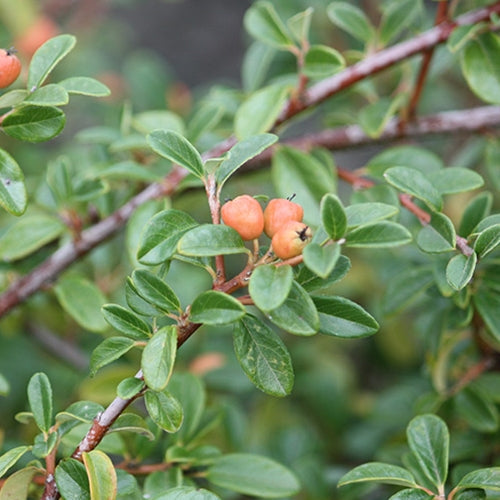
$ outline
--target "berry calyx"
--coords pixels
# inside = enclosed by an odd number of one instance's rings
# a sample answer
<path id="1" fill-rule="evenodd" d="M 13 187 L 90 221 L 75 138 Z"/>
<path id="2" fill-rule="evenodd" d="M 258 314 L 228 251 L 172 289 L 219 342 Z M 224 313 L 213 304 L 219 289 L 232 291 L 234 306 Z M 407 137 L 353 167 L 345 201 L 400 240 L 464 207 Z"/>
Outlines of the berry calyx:
<path id="1" fill-rule="evenodd" d="M 13 48 L 7 50 L 5 49 L 0 49 L 0 88 L 4 88 L 10 86 L 18 77 L 21 71 L 21 62 L 15 54 L 15 52 Z"/>
<path id="2" fill-rule="evenodd" d="M 243 240 L 247 241 L 259 238 L 263 231 L 264 227 L 264 216 L 263 211 L 259 202 L 249 195 L 242 195 L 232 200 L 227 202 L 222 206 L 221 213 L 223 222 L 237 231 Z"/>
<path id="3" fill-rule="evenodd" d="M 289 199 L 278 198 L 270 200 L 264 211 L 264 231 L 268 237 L 272 238 L 276 233 L 279 230 L 289 221 L 294 221 L 301 222 L 303 218 L 303 209 L 299 204 L 295 203 Z"/>
<path id="4" fill-rule="evenodd" d="M 304 248 L 310 241 L 312 237 L 311 229 L 304 223 L 297 221 L 288 221 L 283 227 L 276 232 L 272 238 L 272 250 L 276 256 L 283 260 L 289 259 L 301 255 Z"/>

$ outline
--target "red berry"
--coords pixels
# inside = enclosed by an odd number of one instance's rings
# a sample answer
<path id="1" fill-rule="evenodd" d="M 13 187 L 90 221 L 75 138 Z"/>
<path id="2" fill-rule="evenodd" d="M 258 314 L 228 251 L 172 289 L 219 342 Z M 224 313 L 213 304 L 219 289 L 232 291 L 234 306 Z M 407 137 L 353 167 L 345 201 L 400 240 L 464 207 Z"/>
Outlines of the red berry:
<path id="1" fill-rule="evenodd" d="M 304 223 L 297 221 L 288 221 L 280 230 L 276 232 L 272 238 L 272 249 L 276 256 L 283 260 L 289 259 L 302 254 L 303 249 L 310 241 L 312 237 L 312 233 L 309 227 Z"/>
<path id="2" fill-rule="evenodd" d="M 296 221 L 301 222 L 303 218 L 303 208 L 290 200 L 278 198 L 270 201 L 266 207 L 264 213 L 264 231 L 268 237 L 272 238 L 276 232 L 284 226 L 288 221 Z"/>
<path id="3" fill-rule="evenodd" d="M 263 211 L 259 202 L 249 195 L 241 195 L 231 201 L 226 202 L 222 207 L 221 214 L 223 222 L 234 229 L 239 233 L 243 240 L 252 240 L 258 238 L 262 234 L 264 226 L 264 218 Z"/>
<path id="4" fill-rule="evenodd" d="M 15 55 L 13 50 L 0 49 L 0 88 L 4 88 L 10 86 L 18 77 L 21 71 L 21 63 L 17 56 Z"/>

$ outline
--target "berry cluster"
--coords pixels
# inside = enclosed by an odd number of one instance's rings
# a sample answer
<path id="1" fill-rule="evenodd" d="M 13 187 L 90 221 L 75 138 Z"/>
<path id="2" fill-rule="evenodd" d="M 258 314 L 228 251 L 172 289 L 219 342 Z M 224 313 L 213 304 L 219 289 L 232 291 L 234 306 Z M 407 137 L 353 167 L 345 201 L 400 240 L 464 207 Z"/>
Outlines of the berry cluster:
<path id="1" fill-rule="evenodd" d="M 237 231 L 245 241 L 258 239 L 264 232 L 271 240 L 271 248 L 275 255 L 284 261 L 302 254 L 303 248 L 308 244 L 312 237 L 312 233 L 309 227 L 302 222 L 303 216 L 303 208 L 289 199 L 278 198 L 270 200 L 264 211 L 259 202 L 249 195 L 242 195 L 222 205 L 221 214 L 223 222 Z"/>

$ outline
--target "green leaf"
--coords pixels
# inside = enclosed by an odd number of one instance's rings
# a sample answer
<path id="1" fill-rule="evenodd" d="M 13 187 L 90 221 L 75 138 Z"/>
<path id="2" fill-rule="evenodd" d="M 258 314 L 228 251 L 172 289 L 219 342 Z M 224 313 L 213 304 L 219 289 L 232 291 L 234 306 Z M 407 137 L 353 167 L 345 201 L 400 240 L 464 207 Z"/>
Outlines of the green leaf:
<path id="1" fill-rule="evenodd" d="M 113 304 L 105 304 L 102 308 L 102 312 L 105 319 L 112 327 L 134 340 L 148 340 L 151 335 L 150 327 L 147 323 L 132 312 L 119 305 Z"/>
<path id="2" fill-rule="evenodd" d="M 135 377 L 129 377 L 124 379 L 118 384 L 117 389 L 117 396 L 124 400 L 130 399 L 138 394 L 145 386 L 144 382 L 140 379 Z"/>
<path id="3" fill-rule="evenodd" d="M 63 424 L 62 427 L 68 422 L 85 423 L 91 423 L 98 413 L 104 411 L 104 407 L 101 405 L 91 401 L 79 401 L 70 405 L 63 412 L 59 412 L 56 416 L 56 421 Z"/>
<path id="4" fill-rule="evenodd" d="M 68 94 L 77 94 L 95 97 L 102 97 L 109 96 L 111 93 L 110 89 L 104 84 L 93 78 L 80 76 L 78 77 L 71 77 L 59 82 L 58 85 L 65 89 Z"/>
<path id="5" fill-rule="evenodd" d="M 322 163 L 310 154 L 288 147 L 280 146 L 273 155 L 272 162 L 272 176 L 276 191 L 279 197 L 286 198 L 296 193 L 295 201 L 303 207 L 305 222 L 315 226 L 320 218 L 319 202 L 324 195 L 336 191 L 336 183 L 331 171 Z"/>
<path id="6" fill-rule="evenodd" d="M 123 356 L 126 353 L 134 346 L 135 342 L 131 338 L 115 336 L 107 338 L 96 347 L 92 353 L 90 361 L 90 375 L 94 376 L 99 369 L 109 364 Z"/>
<path id="7" fill-rule="evenodd" d="M 384 177 L 387 182 L 399 190 L 421 200 L 431 208 L 436 211 L 440 211 L 442 206 L 442 200 L 439 191 L 433 185 L 430 180 L 419 171 L 413 168 L 405 167 L 393 167 L 385 170 Z"/>
<path id="8" fill-rule="evenodd" d="M 432 212 L 430 223 L 425 226 L 419 231 L 416 242 L 421 250 L 428 253 L 439 253 L 451 251 L 455 248 L 456 240 L 456 233 L 452 221 L 444 214 L 437 212 Z"/>
<path id="9" fill-rule="evenodd" d="M 294 334 L 307 336 L 315 334 L 319 328 L 319 316 L 312 300 L 308 294 L 299 284 L 294 281 L 292 287 L 288 296 L 282 305 L 277 308 L 270 311 L 267 314 L 268 319 L 284 330 Z"/>
<path id="10" fill-rule="evenodd" d="M 322 223 L 325 230 L 329 237 L 333 240 L 337 240 L 343 237 L 347 228 L 347 220 L 343 205 L 339 198 L 335 195 L 331 193 L 324 195 L 321 201 L 320 210 Z"/>
<path id="11" fill-rule="evenodd" d="M 343 255 L 340 255 L 334 268 L 331 274 L 325 279 L 321 278 L 308 269 L 306 266 L 302 266 L 297 275 L 297 281 L 305 290 L 309 292 L 328 288 L 335 283 L 341 280 L 347 273 L 351 267 L 349 259 Z"/>
<path id="12" fill-rule="evenodd" d="M 322 45 L 312 45 L 305 55 L 304 62 L 303 73 L 310 78 L 325 78 L 334 74 L 341 70 L 345 67 L 345 61 L 342 55 L 336 50 L 328 46 Z"/>
<path id="13" fill-rule="evenodd" d="M 437 416 L 430 414 L 426 414 L 415 417 L 410 423 L 407 428 L 407 437 L 409 446 L 416 458 L 422 470 L 431 482 L 440 490 L 445 484 L 448 472 L 449 442 L 449 433 L 445 423 Z"/>
<path id="14" fill-rule="evenodd" d="M 32 447 L 28 446 L 19 446 L 9 450 L 0 456 L 0 477 L 3 477 L 10 468 L 17 463 L 22 456 Z"/>
<path id="15" fill-rule="evenodd" d="M 489 215 L 493 200 L 493 195 L 489 192 L 482 192 L 470 200 L 464 210 L 460 223 L 458 233 L 464 237 L 468 237 L 473 230 L 482 219 Z"/>
<path id="16" fill-rule="evenodd" d="M 486 288 L 480 288 L 473 297 L 474 305 L 494 338 L 498 341 L 500 341 L 500 295 L 497 293 Z"/>
<path id="17" fill-rule="evenodd" d="M 442 195 L 459 193 L 473 190 L 483 186 L 484 181 L 481 175 L 474 171 L 466 168 L 456 167 L 449 167 L 427 174 L 427 178 L 438 192 Z"/>
<path id="18" fill-rule="evenodd" d="M 290 88 L 288 84 L 273 84 L 260 89 L 249 96 L 238 109 L 235 115 L 235 119 L 234 126 L 235 134 L 240 140 L 253 136 L 267 132 L 271 129 L 283 108 L 286 102 Z"/>
<path id="19" fill-rule="evenodd" d="M 162 328 L 156 332 L 147 344 L 143 352 L 141 362 L 141 366 L 147 386 L 154 391 L 162 391 L 167 385 L 172 373 L 176 357 L 177 349 L 177 328 L 174 326 L 168 326 Z"/>
<path id="20" fill-rule="evenodd" d="M 491 433 L 496 432 L 499 426 L 499 414 L 497 409 L 493 402 L 488 399 L 478 388 L 466 387 L 454 397 L 454 402 L 456 413 L 467 421 L 471 428 L 483 433 Z"/>
<path id="21" fill-rule="evenodd" d="M 372 335 L 378 331 L 379 325 L 375 319 L 359 305 L 345 298 L 332 296 L 327 297 L 317 296 L 312 298 L 318 312 L 320 321 L 319 332 L 328 335 L 345 338 L 359 338 Z"/>
<path id="22" fill-rule="evenodd" d="M 49 106 L 41 106 L 27 105 L 17 109 L 12 113 L 5 117 L 2 123 L 2 128 L 5 133 L 10 136 L 20 140 L 34 143 L 46 141 L 58 135 L 64 127 L 65 123 L 65 115 L 60 109 Z"/>
<path id="23" fill-rule="evenodd" d="M 484 468 L 472 471 L 463 477 L 457 485 L 457 489 L 461 489 L 478 488 L 495 491 L 500 491 L 500 467 L 491 467 L 489 468 Z"/>
<path id="24" fill-rule="evenodd" d="M 256 306 L 263 311 L 269 311 L 282 305 L 291 290 L 293 278 L 292 266 L 286 265 L 278 267 L 272 265 L 256 266 L 251 276 L 249 284 L 249 292 Z"/>
<path id="25" fill-rule="evenodd" d="M 432 271 L 427 267 L 420 266 L 413 269 L 406 269 L 393 277 L 389 282 L 383 298 L 382 307 L 384 314 L 391 314 L 401 309 L 406 306 L 419 295 L 423 293 L 427 288 L 433 284 L 434 278 Z"/>
<path id="26" fill-rule="evenodd" d="M 340 478 L 338 485 L 339 487 L 354 483 L 367 482 L 371 482 L 395 485 L 409 487 L 413 487 L 417 486 L 411 473 L 407 470 L 401 467 L 393 465 L 377 462 L 370 462 L 356 467 Z"/>
<path id="27" fill-rule="evenodd" d="M 219 105 L 215 105 L 209 102 L 202 104 L 189 121 L 187 127 L 187 136 L 192 143 L 194 143 L 199 139 L 202 134 L 210 132 L 221 120 L 223 118 L 225 111 L 223 107 Z"/>
<path id="28" fill-rule="evenodd" d="M 108 433 L 107 434 L 128 432 L 138 434 L 146 438 L 150 441 L 154 441 L 155 437 L 154 433 L 149 429 L 148 424 L 144 418 L 136 414 L 128 412 L 129 413 L 122 413 L 113 424 Z"/>
<path id="29" fill-rule="evenodd" d="M 181 312 L 181 308 L 179 300 L 175 293 L 167 283 L 155 275 L 148 271 L 143 269 L 138 269 L 133 272 L 132 279 L 134 286 L 140 296 L 160 310 L 166 313 L 177 313 Z"/>
<path id="30" fill-rule="evenodd" d="M 9 394 L 10 390 L 10 386 L 9 382 L 6 377 L 4 377 L 0 372 L 0 396 L 6 396 Z"/>
<path id="31" fill-rule="evenodd" d="M 331 273 L 335 267 L 340 256 L 340 246 L 337 244 L 332 244 L 324 246 L 312 242 L 305 247 L 302 254 L 304 264 L 314 273 L 321 278 L 326 279 Z"/>
<path id="32" fill-rule="evenodd" d="M 422 12 L 422 5 L 420 1 L 412 0 L 400 0 L 397 2 L 389 3 L 387 7 L 384 10 L 380 25 L 380 38 L 383 44 L 387 44 L 395 38 L 405 29 L 410 26 L 420 12 Z"/>
<path id="33" fill-rule="evenodd" d="M 60 461 L 56 467 L 55 476 L 57 487 L 62 497 L 66 499 L 72 499 L 90 500 L 90 488 L 86 470 L 84 465 L 78 460 L 71 458 L 65 458 Z"/>
<path id="34" fill-rule="evenodd" d="M 4 150 L 0 148 L 0 204 L 7 212 L 17 216 L 22 215 L 26 209 L 27 205 L 27 196 L 23 173 L 16 161 Z"/>
<path id="35" fill-rule="evenodd" d="M 447 47 L 450 52 L 454 53 L 460 50 L 466 46 L 466 44 L 472 40 L 485 29 L 485 23 L 481 22 L 474 24 L 470 25 L 458 26 L 454 28 L 450 36 L 447 41 Z"/>
<path id="36" fill-rule="evenodd" d="M 446 278 L 451 287 L 456 290 L 461 290 L 469 283 L 473 276 L 477 261 L 477 257 L 476 252 L 469 256 L 465 256 L 464 254 L 459 254 L 450 259 L 446 269 Z"/>
<path id="37" fill-rule="evenodd" d="M 307 40 L 308 42 L 311 23 L 314 11 L 313 7 L 309 7 L 303 11 L 298 13 L 291 17 L 287 19 L 287 26 L 289 30 L 293 36 L 296 42 L 300 44 L 304 44 Z"/>
<path id="38" fill-rule="evenodd" d="M 27 84 L 28 90 L 32 91 L 40 86 L 55 67 L 74 47 L 76 43 L 76 39 L 73 35 L 63 34 L 50 39 L 44 43 L 35 53 L 30 63 Z"/>
<path id="39" fill-rule="evenodd" d="M 4 108 L 13 107 L 23 102 L 26 97 L 28 96 L 29 92 L 24 89 L 15 89 L 10 91 L 6 92 L 0 96 L 0 108 Z"/>
<path id="40" fill-rule="evenodd" d="M 107 324 L 101 312 L 101 308 L 107 301 L 100 289 L 92 282 L 81 276 L 69 274 L 62 277 L 54 288 L 58 300 L 63 308 L 80 326 L 93 332 L 102 332 L 107 329 Z"/>
<path id="41" fill-rule="evenodd" d="M 327 14 L 332 23 L 339 27 L 361 42 L 368 42 L 375 36 L 375 30 L 367 17 L 361 9 L 347 2 L 335 1 L 328 6 L 327 10 Z"/>
<path id="42" fill-rule="evenodd" d="M 22 258 L 34 252 L 48 243 L 57 238 L 65 231 L 66 227 L 60 219 L 47 215 L 40 214 L 23 217 L 0 236 L 0 259 L 7 261 L 14 261 Z"/>
<path id="43" fill-rule="evenodd" d="M 411 241 L 411 233 L 403 226 L 397 223 L 390 221 L 383 221 L 361 226 L 348 233 L 346 237 L 346 246 L 354 247 L 373 248 L 382 248 L 403 245 Z"/>
<path id="44" fill-rule="evenodd" d="M 99 450 L 82 453 L 82 458 L 87 472 L 90 490 L 90 498 L 93 500 L 115 500 L 117 492 L 117 478 L 115 469 L 111 460 L 105 453 Z"/>
<path id="45" fill-rule="evenodd" d="M 148 183 L 161 181 L 161 176 L 154 172 L 135 162 L 126 160 L 115 164 L 105 168 L 99 172 L 99 177 L 107 179 L 122 179 L 146 182 Z"/>
<path id="46" fill-rule="evenodd" d="M 222 225 L 206 224 L 193 228 L 182 236 L 178 243 L 177 249 L 180 254 L 198 257 L 244 253 L 248 252 L 240 236 L 235 230 L 228 226 Z"/>
<path id="47" fill-rule="evenodd" d="M 461 54 L 461 69 L 468 84 L 472 91 L 481 99 L 486 102 L 494 104 L 500 104 L 500 68 L 497 62 L 498 54 L 500 50 L 500 38 L 496 34 L 489 32 L 481 35 L 469 42 Z"/>
<path id="48" fill-rule="evenodd" d="M 34 476 L 41 471 L 38 467 L 26 467 L 12 474 L 10 477 L 6 479 L 0 491 L 0 500 L 23 500 L 28 498 L 28 492 Z"/>
<path id="49" fill-rule="evenodd" d="M 202 159 L 199 153 L 190 142 L 177 132 L 170 130 L 153 130 L 147 137 L 147 142 L 156 153 L 185 168 L 194 175 L 199 178 L 203 178 L 204 174 L 203 163 Z"/>
<path id="50" fill-rule="evenodd" d="M 216 172 L 216 177 L 219 188 L 220 189 L 230 176 L 239 168 L 252 158 L 256 156 L 273 144 L 279 139 L 275 134 L 261 134 L 259 135 L 249 137 L 239 142 L 229 150 Z"/>
<path id="51" fill-rule="evenodd" d="M 33 447 L 31 451 L 34 456 L 41 459 L 45 458 L 51 453 L 52 453 L 55 447 L 58 443 L 58 433 L 52 431 L 47 434 L 41 433 L 35 436 L 34 441 Z"/>
<path id="52" fill-rule="evenodd" d="M 166 391 L 159 392 L 147 391 L 144 398 L 147 410 L 151 418 L 159 427 L 168 432 L 173 433 L 179 429 L 182 423 L 183 417 L 183 413 L 182 408 L 178 400 L 168 392 Z"/>
<path id="53" fill-rule="evenodd" d="M 344 208 L 345 213 L 347 220 L 347 228 L 353 228 L 386 219 L 394 216 L 399 212 L 398 207 L 389 204 L 377 202 L 366 202 L 364 203 L 356 203 Z"/>
<path id="54" fill-rule="evenodd" d="M 172 257 L 176 251 L 178 242 L 185 233 L 199 224 L 190 216 L 184 212 L 173 209 L 169 209 L 158 213 L 148 223 L 141 238 L 141 242 L 137 253 L 137 257 L 141 263 L 148 265 L 156 265 L 164 262 Z"/>
<path id="55" fill-rule="evenodd" d="M 381 98 L 375 102 L 364 107 L 359 114 L 359 124 L 365 133 L 372 138 L 378 138 L 386 127 L 388 122 L 394 115 L 401 105 L 405 97 L 401 94 L 394 98 Z"/>
<path id="56" fill-rule="evenodd" d="M 142 297 L 137 291 L 131 277 L 127 277 L 125 285 L 125 296 L 127 303 L 128 307 L 134 312 L 143 316 L 155 317 L 159 315 L 158 310 L 145 300 Z"/>
<path id="57" fill-rule="evenodd" d="M 299 492 L 300 486 L 297 479 L 291 471 L 280 464 L 268 458 L 251 454 L 235 453 L 222 456 L 214 461 L 213 465 L 208 468 L 206 477 L 209 481 L 217 486 L 248 495 L 269 498 L 279 498 L 294 495 Z"/>
<path id="58" fill-rule="evenodd" d="M 395 494 L 390 497 L 389 500 L 433 500 L 435 497 L 435 495 L 426 493 L 424 490 L 417 488 L 413 488 L 411 489 L 407 489 L 401 490 Z"/>
<path id="59" fill-rule="evenodd" d="M 177 133 L 181 135 L 185 135 L 185 126 L 181 117 L 173 112 L 165 110 L 155 110 L 151 111 L 147 111 L 134 115 L 133 120 L 133 127 L 142 134 L 146 135 L 158 129 L 166 130 Z"/>
<path id="60" fill-rule="evenodd" d="M 500 243 L 500 223 L 495 225 L 491 226 L 480 233 L 479 234 L 474 244 L 474 249 L 477 254 L 478 258 L 483 258 L 487 255 L 492 251 L 497 248 Z"/>
<path id="61" fill-rule="evenodd" d="M 248 315 L 239 321 L 233 331 L 234 347 L 237 358 L 243 370 L 255 386 L 264 392 L 271 395 L 281 397 L 288 395 L 292 391 L 294 377 L 291 357 L 286 347 L 277 334 L 256 317 Z"/>
<path id="62" fill-rule="evenodd" d="M 38 428 L 44 433 L 48 432 L 53 423 L 53 413 L 52 390 L 50 382 L 46 374 L 39 372 L 32 376 L 28 384 L 27 390 L 29 405 Z"/>
<path id="63" fill-rule="evenodd" d="M 279 17 L 273 5 L 269 2 L 263 1 L 259 1 L 254 4 L 246 13 L 244 17 L 244 25 L 249 34 L 258 40 L 268 45 L 282 49 L 289 49 L 294 44 L 288 33 L 286 28 Z"/>
<path id="64" fill-rule="evenodd" d="M 196 323 L 202 323 L 211 325 L 215 325 L 231 323 L 243 317 L 246 312 L 244 306 L 237 300 L 231 296 L 222 292 L 209 290 L 202 293 L 196 297 L 191 306 L 189 317 L 190 321 Z"/>
<path id="65" fill-rule="evenodd" d="M 49 84 L 35 90 L 35 91 L 28 95 L 24 101 L 26 104 L 41 106 L 58 106 L 67 104 L 69 101 L 69 96 L 67 91 L 59 85 L 55 84 Z"/>
<path id="66" fill-rule="evenodd" d="M 207 490 L 202 488 L 198 488 L 187 486 L 179 486 L 166 491 L 166 492 L 154 497 L 154 500 L 220 500 L 220 497 L 211 492 Z"/>

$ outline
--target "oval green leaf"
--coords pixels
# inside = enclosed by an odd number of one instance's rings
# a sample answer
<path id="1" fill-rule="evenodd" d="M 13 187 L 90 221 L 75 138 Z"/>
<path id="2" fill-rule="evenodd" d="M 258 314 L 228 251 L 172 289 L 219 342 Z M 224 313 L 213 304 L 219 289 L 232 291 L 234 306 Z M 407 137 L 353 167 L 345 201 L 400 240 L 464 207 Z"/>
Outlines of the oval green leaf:
<path id="1" fill-rule="evenodd" d="M 134 313 L 119 305 L 113 304 L 105 304 L 102 308 L 102 312 L 105 319 L 111 326 L 120 332 L 135 340 L 148 340 L 151 335 L 150 328 L 148 324 Z"/>
<path id="2" fill-rule="evenodd" d="M 278 267 L 271 265 L 266 265 L 255 268 L 251 276 L 249 284 L 249 293 L 256 306 L 263 311 L 269 311 L 282 305 L 291 290 L 293 278 L 293 274 L 291 266 L 286 265 Z"/>
<path id="3" fill-rule="evenodd" d="M 416 242 L 421 250 L 428 253 L 439 253 L 451 251 L 455 248 L 456 240 L 456 234 L 454 226 L 451 220 L 444 214 L 437 212 L 432 212 L 430 223 L 425 226 L 419 231 Z"/>
<path id="4" fill-rule="evenodd" d="M 69 96 L 66 90 L 62 87 L 56 84 L 49 84 L 35 90 L 35 91 L 28 95 L 24 101 L 27 104 L 41 106 L 58 106 L 67 104 L 69 101 Z"/>
<path id="5" fill-rule="evenodd" d="M 90 490 L 89 483 L 85 466 L 80 461 L 71 458 L 67 458 L 60 461 L 56 468 L 55 475 L 56 483 L 59 491 L 62 497 L 70 499 L 72 498 L 84 500 L 90 500 Z"/>
<path id="6" fill-rule="evenodd" d="M 65 89 L 68 94 L 77 94 L 95 97 L 104 97 L 110 95 L 111 93 L 110 89 L 104 84 L 93 78 L 80 76 L 76 77 L 71 77 L 57 83 L 59 86 Z"/>
<path id="7" fill-rule="evenodd" d="M 457 489 L 461 489 L 478 488 L 495 491 L 500 491 L 500 467 L 489 467 L 491 468 L 486 468 L 475 470 L 469 473 L 461 479 L 457 486 Z"/>
<path id="8" fill-rule="evenodd" d="M 202 323 L 211 325 L 215 325 L 231 323 L 243 317 L 246 313 L 244 306 L 237 300 L 228 294 L 218 291 L 213 291 L 209 290 L 202 293 L 196 297 L 191 306 L 189 320 L 195 323 Z"/>
<path id="9" fill-rule="evenodd" d="M 38 428 L 43 432 L 47 433 L 52 425 L 53 423 L 53 413 L 52 390 L 50 382 L 46 374 L 41 372 L 33 374 L 28 384 L 27 390 L 29 405 Z"/>
<path id="10" fill-rule="evenodd" d="M 87 472 L 89 483 L 91 500 L 115 500 L 117 493 L 117 478 L 115 469 L 111 460 L 105 453 L 99 450 L 94 450 L 87 453 L 85 452 L 81 455 Z"/>
<path id="11" fill-rule="evenodd" d="M 332 272 L 340 256 L 340 246 L 337 244 L 332 244 L 324 246 L 314 243 L 309 243 L 304 249 L 302 254 L 304 263 L 312 272 L 321 278 L 326 279 Z"/>
<path id="12" fill-rule="evenodd" d="M 463 254 L 459 254 L 450 259 L 446 268 L 446 278 L 450 286 L 457 291 L 462 289 L 469 283 L 473 276 L 476 267 L 477 259 L 476 253 L 475 252 L 468 256 Z"/>
<path id="13" fill-rule="evenodd" d="M 474 244 L 474 249 L 478 256 L 478 258 L 483 258 L 495 249 L 497 248 L 500 243 L 500 224 L 496 224 L 486 229 L 479 234 Z"/>
<path id="14" fill-rule="evenodd" d="M 474 304 L 489 330 L 493 336 L 498 341 L 500 341 L 500 294 L 494 291 L 484 288 L 482 288 L 473 296 Z"/>
<path id="15" fill-rule="evenodd" d="M 347 220 L 343 205 L 339 198 L 335 195 L 331 193 L 324 195 L 321 201 L 320 210 L 322 223 L 325 230 L 329 237 L 333 240 L 337 240 L 344 236 L 347 226 Z"/>
<path id="16" fill-rule="evenodd" d="M 417 486 L 415 480 L 410 472 L 402 467 L 378 462 L 371 462 L 359 466 L 353 469 L 343 476 L 341 478 L 338 483 L 339 487 L 354 483 L 369 482 L 381 483 L 409 487 L 413 487 Z"/>
<path id="17" fill-rule="evenodd" d="M 118 359 L 130 350 L 135 344 L 134 340 L 126 337 L 108 337 L 96 347 L 92 353 L 90 361 L 90 375 L 94 376 L 99 369 Z"/>
<path id="18" fill-rule="evenodd" d="M 145 400 L 146 408 L 151 418 L 159 427 L 168 432 L 173 433 L 179 429 L 182 423 L 183 417 L 182 407 L 177 399 L 167 391 L 158 392 L 148 391 L 145 394 Z"/>
<path id="19" fill-rule="evenodd" d="M 325 78 L 332 75 L 345 67 L 345 61 L 342 55 L 336 50 L 328 46 L 320 45 L 312 45 L 306 54 L 304 61 L 304 65 L 303 70 L 304 74 L 310 78 Z"/>
<path id="20" fill-rule="evenodd" d="M 0 456 L 0 477 L 4 476 L 7 471 L 14 465 L 15 465 L 20 458 L 32 447 L 29 446 L 20 446 L 13 448 L 8 451 Z"/>
<path id="21" fill-rule="evenodd" d="M 133 272 L 132 279 L 135 289 L 141 297 L 161 311 L 168 313 L 179 313 L 181 309 L 179 300 L 175 293 L 165 281 L 148 271 L 143 269 L 138 269 Z"/>
<path id="22" fill-rule="evenodd" d="M 403 226 L 397 223 L 390 221 L 381 221 L 371 224 L 361 226 L 348 233 L 346 237 L 346 246 L 354 247 L 377 248 L 393 247 L 406 244 L 411 241 L 412 237 L 410 232 Z"/>
<path id="23" fill-rule="evenodd" d="M 361 9 L 347 2 L 335 1 L 328 6 L 327 10 L 327 14 L 332 23 L 348 33 L 355 38 L 363 42 L 369 42 L 375 34 L 375 30 L 367 17 Z"/>
<path id="24" fill-rule="evenodd" d="M 437 191 L 442 195 L 453 194 L 470 191 L 478 188 L 484 185 L 484 180 L 481 175 L 474 171 L 466 168 L 456 167 L 449 167 L 426 174 L 429 180 Z"/>
<path id="25" fill-rule="evenodd" d="M 356 203 L 349 206 L 345 207 L 345 212 L 347 220 L 347 228 L 353 228 L 372 223 L 392 217 L 399 212 L 398 207 L 389 204 L 377 202 L 367 202 L 363 203 Z"/>

